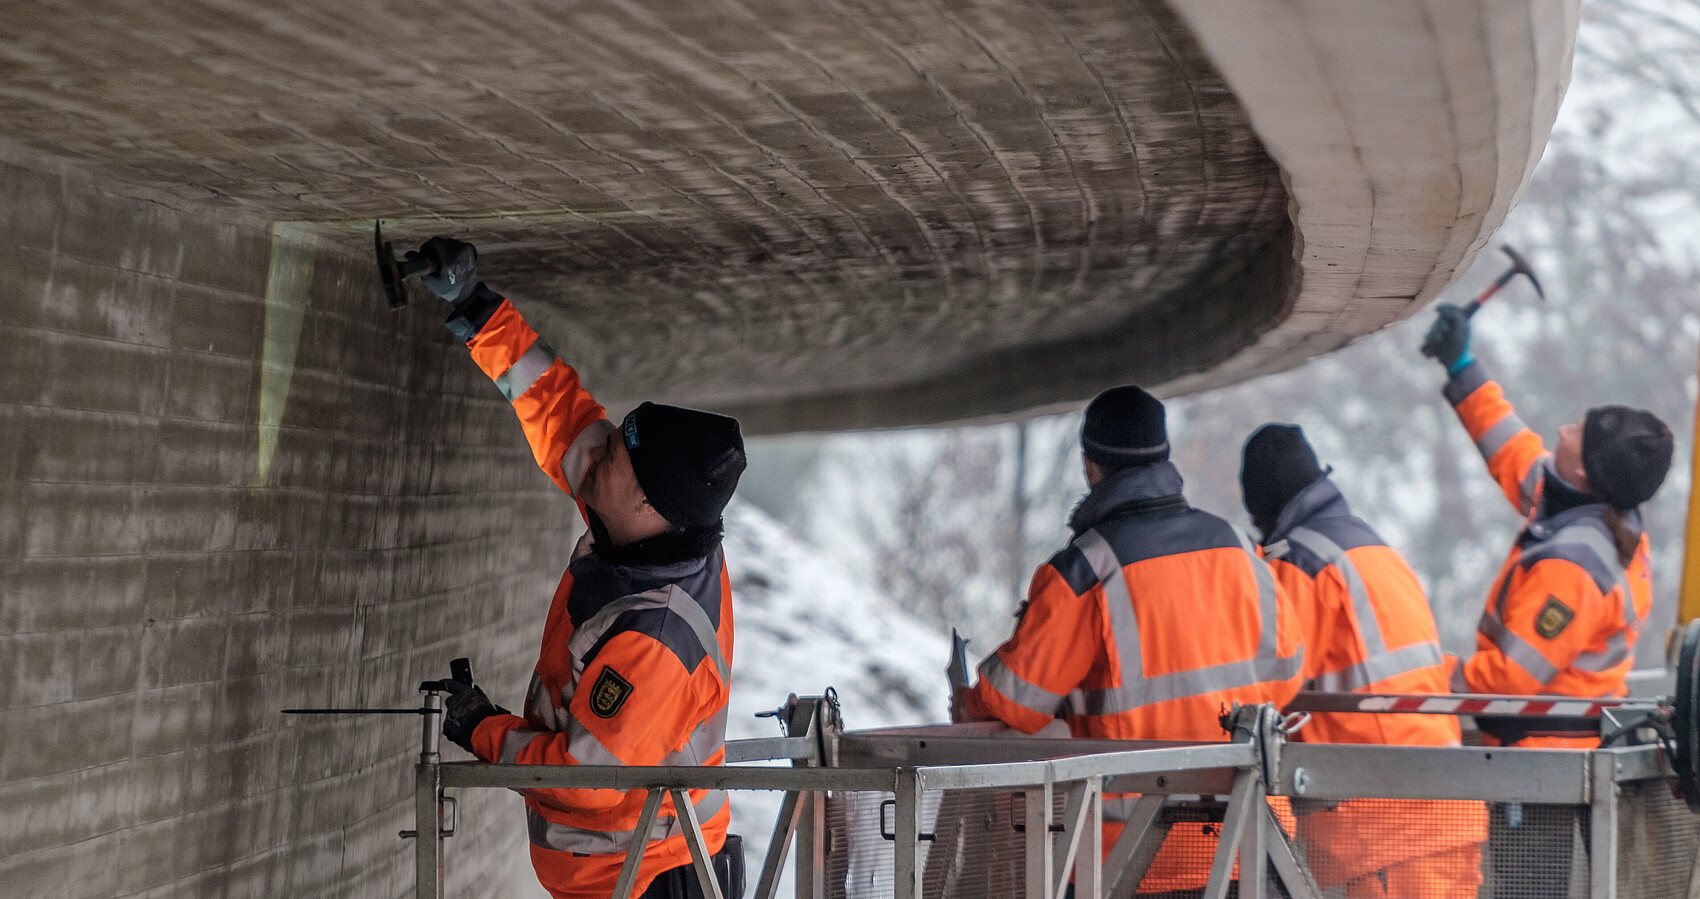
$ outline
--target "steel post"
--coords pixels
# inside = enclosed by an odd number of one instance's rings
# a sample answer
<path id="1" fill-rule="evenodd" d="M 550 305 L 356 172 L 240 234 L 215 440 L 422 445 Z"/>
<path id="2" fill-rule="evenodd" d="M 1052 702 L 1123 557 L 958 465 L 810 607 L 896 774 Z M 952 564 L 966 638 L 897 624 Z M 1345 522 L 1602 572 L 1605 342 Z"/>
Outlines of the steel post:
<path id="1" fill-rule="evenodd" d="M 1239 770 L 1225 813 L 1218 845 L 1204 892 L 1204 899 L 1225 899 L 1233 874 L 1233 863 L 1241 845 L 1247 823 L 1252 820 L 1250 814 L 1255 808 L 1261 814 L 1263 790 L 1255 766 Z"/>
<path id="2" fill-rule="evenodd" d="M 805 792 L 801 798 L 803 809 L 800 818 L 802 825 L 796 833 L 796 851 L 795 882 L 797 899 L 825 899 L 825 830 L 825 792 Z"/>
<path id="3" fill-rule="evenodd" d="M 648 837 L 658 816 L 663 794 L 662 788 L 652 788 L 647 793 L 645 803 L 641 810 L 639 820 L 632 832 L 632 841 L 628 848 L 613 894 L 613 899 L 629 899 L 632 893 Z"/>
<path id="4" fill-rule="evenodd" d="M 1025 873 L 1026 877 L 1025 899 L 1053 899 L 1050 891 L 1053 886 L 1053 860 L 1051 830 L 1053 785 L 1048 779 L 1045 783 L 1027 788 L 1024 793 L 1024 818 L 1026 861 Z"/>
<path id="5" fill-rule="evenodd" d="M 796 791 L 788 791 L 782 803 L 769 844 L 754 899 L 774 899 L 780 874 L 786 859 L 804 807 L 803 795 Z"/>
<path id="6" fill-rule="evenodd" d="M 1102 778 L 1089 778 L 1083 785 L 1083 806 L 1078 814 L 1070 817 L 1076 829 L 1071 839 L 1074 853 L 1073 868 L 1076 896 L 1082 899 L 1100 899 L 1104 893 L 1103 885 Z M 1058 893 L 1062 894 L 1063 886 L 1059 886 Z"/>
<path id="7" fill-rule="evenodd" d="M 711 855 L 708 851 L 705 838 L 701 830 L 701 825 L 687 790 L 673 788 L 670 792 L 676 818 L 684 827 L 687 845 L 693 860 L 693 868 L 703 895 L 709 899 L 727 899 L 723 895 L 713 868 Z"/>
<path id="8" fill-rule="evenodd" d="M 1618 830 L 1619 807 L 1618 758 L 1613 750 L 1597 750 L 1591 753 L 1592 773 L 1592 792 L 1590 806 L 1590 843 L 1589 862 L 1591 899 L 1616 899 L 1616 875 L 1619 861 Z"/>
<path id="9" fill-rule="evenodd" d="M 899 768 L 897 772 L 895 787 L 894 899 L 920 899 L 922 866 L 919 859 L 921 810 L 920 799 L 920 781 L 914 768 Z"/>
<path id="10" fill-rule="evenodd" d="M 411 836 L 415 840 L 416 884 L 415 899 L 443 899 L 442 808 L 442 790 L 439 746 L 442 703 L 440 692 L 422 691 L 424 707 L 430 711 L 422 716 L 421 752 L 416 768 L 415 801 L 415 828 Z"/>

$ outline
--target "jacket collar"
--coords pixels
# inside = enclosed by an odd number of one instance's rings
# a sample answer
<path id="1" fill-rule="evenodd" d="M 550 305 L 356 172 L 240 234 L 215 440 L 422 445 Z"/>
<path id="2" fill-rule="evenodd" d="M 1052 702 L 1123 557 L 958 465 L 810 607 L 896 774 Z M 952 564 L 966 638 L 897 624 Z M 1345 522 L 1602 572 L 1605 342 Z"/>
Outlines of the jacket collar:
<path id="1" fill-rule="evenodd" d="M 665 576 L 682 576 L 701 568 L 706 560 L 720 545 L 722 537 L 722 523 L 669 532 L 627 545 L 615 546 L 609 538 L 604 524 L 594 511 L 586 510 L 590 539 L 589 552 L 573 562 L 607 567 L 638 570 L 644 573 Z"/>
<path id="2" fill-rule="evenodd" d="M 1302 489 L 1290 500 L 1277 517 L 1275 528 L 1263 541 L 1263 545 L 1268 546 L 1284 538 L 1295 528 L 1317 518 L 1351 517 L 1352 513 L 1345 498 L 1326 474 Z"/>
<path id="3" fill-rule="evenodd" d="M 1609 532 L 1604 520 L 1608 506 L 1598 501 L 1568 508 L 1555 514 L 1536 518 L 1525 527 L 1526 538 L 1534 542 L 1545 541 L 1567 527 L 1585 522 L 1593 524 Z M 1639 507 L 1621 513 L 1625 524 L 1638 535 L 1645 530 Z"/>
<path id="4" fill-rule="evenodd" d="M 1128 515 L 1188 508 L 1181 496 L 1183 481 L 1178 471 L 1170 461 L 1143 466 L 1129 467 L 1113 471 L 1092 487 L 1070 516 L 1069 523 L 1074 533 L 1080 534 L 1104 521 Z"/>

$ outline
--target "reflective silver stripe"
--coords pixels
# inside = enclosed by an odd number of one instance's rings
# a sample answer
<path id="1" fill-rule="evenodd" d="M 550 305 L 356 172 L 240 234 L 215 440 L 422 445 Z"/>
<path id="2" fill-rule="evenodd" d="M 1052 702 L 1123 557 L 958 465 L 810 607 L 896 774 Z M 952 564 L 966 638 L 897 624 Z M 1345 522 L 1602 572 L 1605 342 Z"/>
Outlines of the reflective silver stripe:
<path id="1" fill-rule="evenodd" d="M 530 348 L 501 375 L 494 379 L 497 387 L 510 403 L 529 389 L 551 366 L 557 358 L 556 354 L 540 337 L 532 343 Z"/>
<path id="2" fill-rule="evenodd" d="M 553 850 L 595 854 L 624 854 L 632 843 L 632 831 L 606 831 L 573 827 L 549 821 L 534 809 L 527 806 L 527 820 L 530 842 L 534 845 Z M 726 802 L 726 793 L 720 790 L 711 790 L 701 799 L 692 803 L 699 820 L 705 822 L 720 811 Z M 648 843 L 658 842 L 682 831 L 673 815 L 662 815 L 657 818 L 646 839 Z"/>
<path id="3" fill-rule="evenodd" d="M 1605 652 L 1582 652 L 1572 661 L 1572 667 L 1595 673 L 1606 673 L 1622 664 L 1630 658 L 1631 652 L 1628 645 L 1627 630 L 1618 630 L 1607 639 L 1607 648 Z"/>
<path id="4" fill-rule="evenodd" d="M 1289 539 L 1305 547 L 1339 572 L 1345 582 L 1352 602 L 1358 630 L 1367 650 L 1366 657 L 1372 659 L 1388 651 L 1380 631 L 1378 619 L 1370 600 L 1365 582 L 1344 549 L 1319 532 L 1301 527 L 1290 531 Z"/>
<path id="5" fill-rule="evenodd" d="M 698 726 L 685 746 L 653 763 L 662 766 L 677 765 L 697 766 L 707 760 L 724 742 L 726 711 L 725 707 Z M 578 763 L 588 765 L 629 765 L 634 763 L 622 758 L 604 746 L 596 736 L 581 722 L 569 713 L 566 731 L 570 751 Z"/>
<path id="6" fill-rule="evenodd" d="M 980 677 L 1005 697 L 1023 708 L 1045 716 L 1055 715 L 1065 697 L 1032 684 L 1019 676 L 1006 666 L 995 652 L 983 660 L 979 667 Z"/>
<path id="7" fill-rule="evenodd" d="M 534 671 L 527 692 L 527 709 L 529 716 L 553 732 L 561 732 L 564 728 L 563 711 L 552 702 L 540 674 Z"/>
<path id="8" fill-rule="evenodd" d="M 514 764 L 520 752 L 535 738 L 543 734 L 543 732 L 521 728 L 515 728 L 507 733 L 504 738 L 498 764 Z"/>
<path id="9" fill-rule="evenodd" d="M 721 651 L 715 630 L 705 611 L 691 596 L 675 585 L 671 585 L 621 598 L 604 607 L 573 632 L 568 646 L 573 662 L 575 684 L 584 671 L 583 655 L 598 643 L 618 616 L 626 612 L 645 609 L 666 608 L 675 613 L 690 626 L 707 656 L 714 662 L 724 683 L 730 684 L 730 671 Z M 574 684 L 563 688 L 563 707 L 570 705 Z"/>
<path id="10" fill-rule="evenodd" d="M 1107 611 L 1121 664 L 1122 686 L 1105 689 L 1079 689 L 1070 694 L 1071 711 L 1091 715 L 1117 714 L 1152 704 L 1295 677 L 1302 665 L 1302 652 L 1290 657 L 1278 657 L 1278 596 L 1273 576 L 1244 534 L 1235 531 L 1257 581 L 1260 622 L 1259 646 L 1256 658 L 1153 676 L 1144 676 L 1138 626 L 1124 572 L 1110 545 L 1094 530 L 1087 530 L 1075 542 L 1103 584 Z"/>
<path id="11" fill-rule="evenodd" d="M 1288 538 L 1305 547 L 1340 572 L 1352 601 L 1358 632 L 1364 643 L 1366 655 L 1363 661 L 1336 672 L 1328 672 L 1315 679 L 1312 689 L 1331 691 L 1349 691 L 1362 688 L 1382 680 L 1443 662 L 1443 654 L 1437 641 L 1427 641 L 1411 644 L 1392 651 L 1388 649 L 1380 630 L 1378 617 L 1361 574 L 1345 550 L 1321 533 L 1307 528 L 1294 528 Z"/>
<path id="12" fill-rule="evenodd" d="M 1131 596 L 1121 563 L 1105 539 L 1095 529 L 1088 529 L 1074 541 L 1075 547 L 1081 551 L 1103 586 L 1107 616 L 1116 648 L 1123 689 L 1127 689 L 1144 679 L 1140 634 Z"/>
<path id="13" fill-rule="evenodd" d="M 610 435 L 614 433 L 616 427 L 605 418 L 596 421 L 585 428 L 573 441 L 561 458 L 560 467 L 563 476 L 566 480 L 572 493 L 576 496 L 590 464 L 590 452 L 606 443 Z"/>
<path id="14" fill-rule="evenodd" d="M 1523 669 L 1541 685 L 1549 684 L 1559 673 L 1559 669 L 1534 647 L 1504 625 L 1496 616 L 1485 614 L 1477 629 L 1498 647 L 1502 654 Z"/>
<path id="15" fill-rule="evenodd" d="M 1220 664 L 1146 678 L 1134 684 L 1102 690 L 1083 689 L 1078 691 L 1081 714 L 1104 715 L 1130 711 L 1147 705 L 1291 678 L 1299 673 L 1302 662 L 1302 655 L 1283 658 L 1260 658 Z"/>
<path id="16" fill-rule="evenodd" d="M 1531 465 L 1520 483 L 1519 489 L 1522 502 L 1519 507 L 1520 512 L 1527 514 L 1531 509 L 1535 500 L 1536 491 L 1540 483 L 1547 465 L 1546 460 L 1540 460 Z"/>
<path id="17" fill-rule="evenodd" d="M 1308 689 L 1336 692 L 1347 692 L 1367 687 L 1377 682 L 1402 674 L 1441 664 L 1445 661 L 1440 646 L 1434 640 L 1409 645 L 1393 651 L 1385 651 L 1340 671 L 1326 673 L 1314 679 Z"/>
<path id="18" fill-rule="evenodd" d="M 1634 628 L 1639 626 L 1639 616 L 1634 604 L 1624 568 L 1618 562 L 1617 548 L 1614 542 L 1598 530 L 1584 523 L 1578 523 L 1563 528 L 1547 540 L 1533 546 L 1525 554 L 1557 545 L 1581 545 L 1591 551 L 1607 569 L 1613 572 L 1617 588 L 1624 598 L 1624 615 L 1626 626 Z"/>
<path id="19" fill-rule="evenodd" d="M 568 711 L 568 725 L 565 732 L 568 740 L 568 749 L 579 764 L 620 766 L 630 764 L 602 745 L 597 737 L 592 733 L 574 716 Z"/>
<path id="20" fill-rule="evenodd" d="M 664 766 L 701 766 L 724 745 L 728 710 L 726 706 L 722 706 L 717 712 L 699 725 L 684 747 L 665 756 L 658 764 Z"/>
<path id="21" fill-rule="evenodd" d="M 1508 441 L 1527 427 L 1515 413 L 1510 413 L 1486 431 L 1475 442 L 1478 449 L 1485 460 L 1491 461 L 1495 454 L 1506 445 Z"/>
<path id="22" fill-rule="evenodd" d="M 1247 535 L 1235 528 L 1234 532 L 1249 560 L 1258 588 L 1258 597 L 1260 616 L 1260 637 L 1258 659 L 1274 660 L 1278 658 L 1278 595 L 1272 572 L 1257 552 Z"/>

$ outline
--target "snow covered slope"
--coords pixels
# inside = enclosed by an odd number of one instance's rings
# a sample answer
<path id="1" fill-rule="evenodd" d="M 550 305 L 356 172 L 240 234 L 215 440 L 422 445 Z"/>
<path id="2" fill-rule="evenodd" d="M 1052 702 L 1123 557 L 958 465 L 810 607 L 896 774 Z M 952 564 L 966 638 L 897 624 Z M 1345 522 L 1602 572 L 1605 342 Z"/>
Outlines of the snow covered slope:
<path id="1" fill-rule="evenodd" d="M 774 718 L 755 719 L 754 713 L 781 706 L 789 694 L 818 695 L 829 685 L 838 692 L 846 728 L 855 729 L 947 721 L 948 691 L 943 671 L 949 655 L 949 640 L 887 599 L 866 590 L 784 526 L 748 502 L 736 501 L 726 511 L 726 556 L 733 587 L 736 631 L 728 740 L 781 735 Z M 734 792 L 732 832 L 744 835 L 750 888 L 755 887 L 782 793 Z"/>

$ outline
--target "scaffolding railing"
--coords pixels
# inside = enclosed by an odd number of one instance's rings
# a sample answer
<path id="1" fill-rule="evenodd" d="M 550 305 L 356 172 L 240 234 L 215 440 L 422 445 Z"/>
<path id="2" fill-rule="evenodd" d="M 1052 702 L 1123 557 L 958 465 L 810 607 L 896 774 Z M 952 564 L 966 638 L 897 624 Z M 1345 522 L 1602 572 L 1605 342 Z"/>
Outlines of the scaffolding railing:
<path id="1" fill-rule="evenodd" d="M 966 725 L 845 732 L 834 701 L 794 697 L 781 714 L 790 736 L 727 743 L 727 765 L 708 767 L 539 766 L 441 762 L 434 716 L 427 713 L 415 792 L 417 897 L 440 899 L 443 887 L 443 838 L 453 832 L 451 788 L 606 788 L 647 792 L 636 834 L 650 833 L 665 796 L 670 796 L 705 896 L 724 897 L 686 790 L 781 791 L 784 795 L 755 887 L 754 899 L 774 899 L 787 857 L 794 854 L 797 899 L 884 895 L 899 899 L 978 895 L 1055 899 L 1066 895 L 1123 899 L 1135 895 L 1179 821 L 1201 821 L 1211 844 L 1199 896 L 1224 899 L 1236 883 L 1238 897 L 1333 897 L 1350 889 L 1321 835 L 1347 828 L 1412 816 L 1404 834 L 1451 825 L 1420 820 L 1425 809 L 1480 807 L 1481 846 L 1475 896 L 1494 897 L 1586 896 L 1595 899 L 1679 899 L 1695 884 L 1696 820 L 1668 788 L 1673 773 L 1662 746 L 1650 745 L 1591 750 L 1365 746 L 1287 743 L 1283 718 L 1270 706 L 1237 709 L 1229 742 L 1187 744 L 990 735 L 985 727 Z M 629 898 L 645 842 L 633 839 L 614 897 Z M 1106 796 L 1120 834 L 1105 845 Z M 988 864 L 997 868 L 965 879 L 961 868 Z M 1433 893 L 1454 897 L 1469 883 Z"/>

